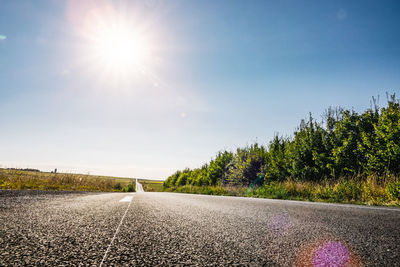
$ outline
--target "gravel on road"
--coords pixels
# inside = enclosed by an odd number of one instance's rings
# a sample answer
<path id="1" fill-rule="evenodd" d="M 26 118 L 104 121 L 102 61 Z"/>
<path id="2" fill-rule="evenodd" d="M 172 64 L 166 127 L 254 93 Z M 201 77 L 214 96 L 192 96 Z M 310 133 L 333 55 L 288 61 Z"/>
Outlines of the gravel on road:
<path id="1" fill-rule="evenodd" d="M 200 266 L 213 265 L 228 266 L 331 266 L 400 266 L 400 209 L 261 199 L 167 193 L 110 193 L 23 191 L 0 190 L 0 266 L 98 266 L 103 262 L 103 266 L 138 266 L 195 265 Z"/>

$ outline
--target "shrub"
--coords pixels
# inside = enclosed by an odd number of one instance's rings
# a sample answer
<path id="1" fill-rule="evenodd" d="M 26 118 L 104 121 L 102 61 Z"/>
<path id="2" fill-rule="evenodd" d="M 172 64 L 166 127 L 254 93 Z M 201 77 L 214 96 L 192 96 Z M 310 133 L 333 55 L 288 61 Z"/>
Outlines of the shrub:
<path id="1" fill-rule="evenodd" d="M 357 201 L 361 199 L 361 192 L 362 192 L 359 184 L 354 181 L 346 181 L 342 182 L 339 182 L 334 188 L 334 190 L 335 200 L 340 201 Z"/>
<path id="2" fill-rule="evenodd" d="M 133 184 L 129 184 L 128 186 L 128 190 L 126 191 L 131 192 L 135 192 L 135 190 Z"/>
<path id="3" fill-rule="evenodd" d="M 122 189 L 121 183 L 117 183 L 114 185 L 114 189 L 119 191 L 120 190 Z"/>
<path id="4" fill-rule="evenodd" d="M 255 189 L 255 194 L 263 197 L 267 197 L 277 199 L 286 199 L 290 196 L 288 191 L 283 184 L 275 182 L 272 182 L 268 184 L 259 188 Z"/>
<path id="5" fill-rule="evenodd" d="M 333 188 L 328 185 L 326 186 L 322 186 L 318 187 L 315 193 L 315 197 L 316 199 L 329 200 L 334 200 L 335 198 L 335 192 Z"/>
<path id="6" fill-rule="evenodd" d="M 391 182 L 386 185 L 386 191 L 390 199 L 395 200 L 400 200 L 400 181 L 395 181 L 397 182 Z"/>

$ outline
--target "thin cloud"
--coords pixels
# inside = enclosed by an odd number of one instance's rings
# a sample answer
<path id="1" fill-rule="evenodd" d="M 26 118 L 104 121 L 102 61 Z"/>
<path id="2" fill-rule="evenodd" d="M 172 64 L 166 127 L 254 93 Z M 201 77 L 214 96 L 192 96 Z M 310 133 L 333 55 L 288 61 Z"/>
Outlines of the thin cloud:
<path id="1" fill-rule="evenodd" d="M 6 40 L 7 38 L 7 36 L 3 35 L 0 34 L 0 41 Z"/>

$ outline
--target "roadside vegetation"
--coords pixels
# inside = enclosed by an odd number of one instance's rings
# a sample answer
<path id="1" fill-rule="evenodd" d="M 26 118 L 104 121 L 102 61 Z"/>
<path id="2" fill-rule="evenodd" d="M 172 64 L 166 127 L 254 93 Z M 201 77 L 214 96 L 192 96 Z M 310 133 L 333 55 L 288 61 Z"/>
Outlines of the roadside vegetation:
<path id="1" fill-rule="evenodd" d="M 354 111 L 341 108 L 328 108 L 319 122 L 310 115 L 307 120 L 302 120 L 292 136 L 286 137 L 277 135 L 266 145 L 257 143 L 232 151 L 221 151 L 209 162 L 199 168 L 179 170 L 167 178 L 163 185 L 165 191 L 222 195 L 248 196 L 284 199 L 353 203 L 376 205 L 400 205 L 400 104 L 395 95 L 387 96 L 387 105 L 383 107 L 378 106 L 376 99 L 372 99 L 371 108 L 360 114 Z"/>
<path id="2" fill-rule="evenodd" d="M 135 192 L 135 186 L 133 179 L 102 176 L 62 173 L 51 173 L 35 171 L 20 170 L 0 169 L 0 189 L 13 189 L 24 190 L 28 189 L 37 190 L 61 190 L 94 191 L 119 192 Z"/>
<path id="3" fill-rule="evenodd" d="M 149 180 L 141 179 L 137 181 L 142 184 L 144 192 L 159 192 L 163 191 L 164 187 L 163 186 L 163 181 L 153 180 Z"/>

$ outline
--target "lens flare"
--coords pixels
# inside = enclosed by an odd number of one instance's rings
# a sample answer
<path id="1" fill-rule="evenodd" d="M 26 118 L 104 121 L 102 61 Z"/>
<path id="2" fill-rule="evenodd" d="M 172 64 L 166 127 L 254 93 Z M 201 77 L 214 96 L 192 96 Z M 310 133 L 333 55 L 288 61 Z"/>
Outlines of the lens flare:
<path id="1" fill-rule="evenodd" d="M 278 213 L 272 216 L 269 221 L 269 230 L 277 234 L 281 234 L 287 231 L 290 227 L 291 223 L 289 214 L 286 212 L 281 212 L 283 213 Z"/>
<path id="2" fill-rule="evenodd" d="M 308 243 L 300 247 L 299 251 L 297 253 L 295 262 L 294 266 L 303 267 L 320 267 L 324 266 L 343 267 L 350 267 L 363 266 L 361 259 L 355 252 L 351 251 L 345 243 L 334 239 L 336 238 L 325 238 L 312 242 Z"/>
<path id="3" fill-rule="evenodd" d="M 333 266 L 347 266 L 349 259 L 349 252 L 345 246 L 341 243 L 336 241 L 328 241 L 316 250 L 314 254 L 312 262 L 314 267 Z"/>

